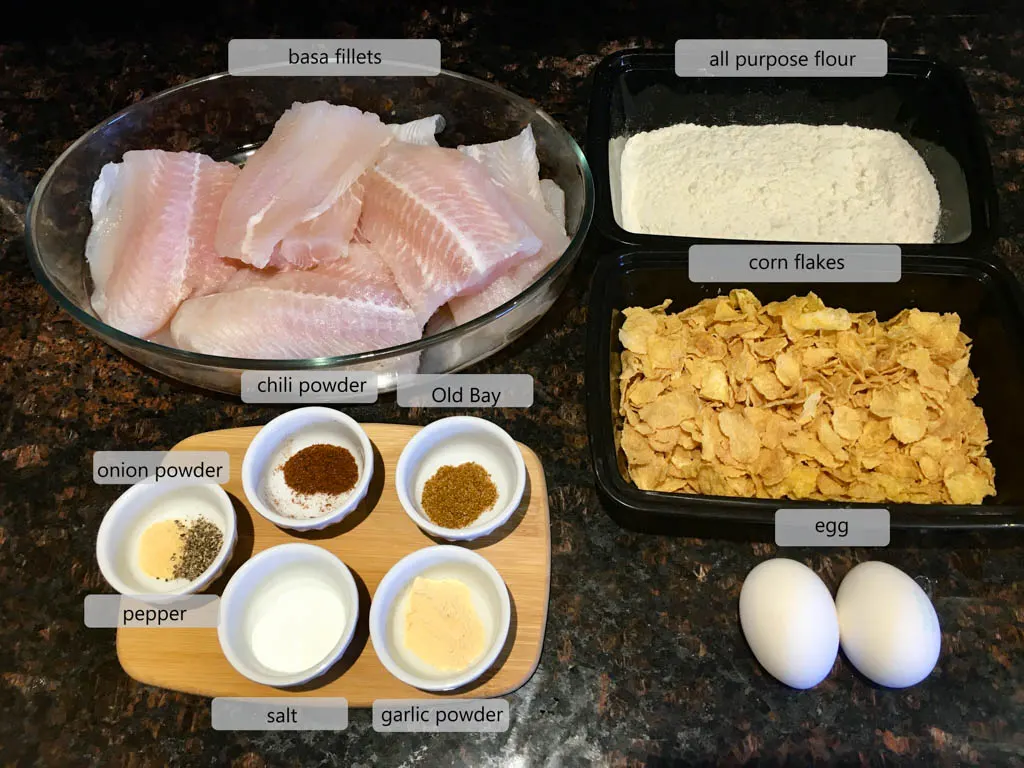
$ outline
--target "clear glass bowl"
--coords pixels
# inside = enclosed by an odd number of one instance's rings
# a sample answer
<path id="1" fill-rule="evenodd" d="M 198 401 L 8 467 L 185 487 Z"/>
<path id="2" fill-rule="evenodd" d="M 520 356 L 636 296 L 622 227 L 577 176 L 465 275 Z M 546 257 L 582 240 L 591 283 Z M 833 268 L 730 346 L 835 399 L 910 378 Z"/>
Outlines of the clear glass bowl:
<path id="1" fill-rule="evenodd" d="M 115 115 L 82 136 L 61 155 L 41 180 L 28 207 L 26 234 L 30 262 L 38 280 L 66 311 L 85 327 L 130 358 L 168 376 L 202 388 L 239 395 L 241 373 L 246 370 L 376 370 L 380 392 L 392 391 L 401 373 L 443 373 L 459 370 L 505 347 L 525 331 L 549 309 L 563 289 L 579 254 L 594 212 L 594 184 L 587 161 L 573 138 L 553 119 L 530 102 L 490 83 L 444 70 L 437 76 L 325 78 L 233 76 L 223 73 L 186 83 L 141 101 Z M 104 163 L 119 161 L 127 150 L 155 148 L 205 153 L 218 160 L 241 160 L 266 140 L 279 116 L 294 103 L 319 100 L 350 105 L 379 114 L 385 122 L 401 122 L 441 113 L 447 125 L 438 138 L 443 147 L 508 139 L 530 124 L 536 137 L 543 178 L 553 178 L 565 192 L 569 247 L 547 272 L 514 299 L 469 323 L 457 326 L 445 309 L 430 320 L 422 340 L 380 350 L 345 356 L 287 360 L 244 359 L 192 353 L 129 335 L 101 322 L 90 305 L 91 281 L 85 258 L 85 243 L 92 223 L 89 205 L 92 187 Z"/>

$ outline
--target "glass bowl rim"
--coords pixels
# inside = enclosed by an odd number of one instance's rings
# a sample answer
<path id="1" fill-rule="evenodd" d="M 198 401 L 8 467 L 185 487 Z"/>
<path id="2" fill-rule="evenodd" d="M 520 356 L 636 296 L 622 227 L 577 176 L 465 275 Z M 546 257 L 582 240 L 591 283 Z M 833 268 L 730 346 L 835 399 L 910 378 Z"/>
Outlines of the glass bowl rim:
<path id="1" fill-rule="evenodd" d="M 594 181 L 585 154 L 571 134 L 545 111 L 525 98 L 497 85 L 462 73 L 441 69 L 439 75 L 426 77 L 453 78 L 499 95 L 548 124 L 568 144 L 582 171 L 584 190 L 584 205 L 579 227 L 561 256 L 528 287 L 506 302 L 473 320 L 411 342 L 370 351 L 329 357 L 276 359 L 231 357 L 199 353 L 159 344 L 127 333 L 111 326 L 84 310 L 52 281 L 43 266 L 42 253 L 36 241 L 37 219 L 42 198 L 47 192 L 57 171 L 67 158 L 99 132 L 142 106 L 153 104 L 178 92 L 233 75 L 224 71 L 187 81 L 137 101 L 100 122 L 69 145 L 49 167 L 37 185 L 25 213 L 25 238 L 30 265 L 37 279 L 62 308 L 81 324 L 110 343 L 185 363 L 245 370 L 296 370 L 343 367 L 374 362 L 420 352 L 445 342 L 464 337 L 496 320 L 540 293 L 574 262 L 588 233 L 596 206 Z"/>

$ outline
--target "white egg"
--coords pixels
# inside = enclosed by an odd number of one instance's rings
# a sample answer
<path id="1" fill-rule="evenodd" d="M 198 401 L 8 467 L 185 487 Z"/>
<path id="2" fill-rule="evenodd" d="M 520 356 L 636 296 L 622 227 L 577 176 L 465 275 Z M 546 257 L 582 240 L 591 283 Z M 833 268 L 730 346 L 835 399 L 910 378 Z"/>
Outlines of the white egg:
<path id="1" fill-rule="evenodd" d="M 742 586 L 739 601 L 740 624 L 745 637 L 758 662 L 774 677 L 793 688 L 804 689 L 817 685 L 828 675 L 834 664 L 839 649 L 839 629 L 835 605 L 827 587 L 810 568 L 794 560 L 778 558 L 763 562 L 751 570 Z"/>
<path id="2" fill-rule="evenodd" d="M 881 685 L 892 688 L 902 688 L 914 685 L 928 676 L 937 662 L 941 645 L 941 632 L 937 616 L 931 601 L 918 584 L 901 570 L 882 562 L 867 562 L 854 567 L 842 581 L 836 599 L 842 649 L 849 660 L 864 676 Z"/>

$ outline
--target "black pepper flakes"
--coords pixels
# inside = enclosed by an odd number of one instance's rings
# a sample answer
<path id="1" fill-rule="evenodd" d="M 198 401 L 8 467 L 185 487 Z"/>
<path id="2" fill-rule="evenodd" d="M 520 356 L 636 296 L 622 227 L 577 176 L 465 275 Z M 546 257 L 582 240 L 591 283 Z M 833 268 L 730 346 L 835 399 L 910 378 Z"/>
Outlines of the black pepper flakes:
<path id="1" fill-rule="evenodd" d="M 203 574 L 215 560 L 223 544 L 223 534 L 215 524 L 203 517 L 188 523 L 177 522 L 183 541 L 182 549 L 174 564 L 174 577 L 193 581 Z"/>

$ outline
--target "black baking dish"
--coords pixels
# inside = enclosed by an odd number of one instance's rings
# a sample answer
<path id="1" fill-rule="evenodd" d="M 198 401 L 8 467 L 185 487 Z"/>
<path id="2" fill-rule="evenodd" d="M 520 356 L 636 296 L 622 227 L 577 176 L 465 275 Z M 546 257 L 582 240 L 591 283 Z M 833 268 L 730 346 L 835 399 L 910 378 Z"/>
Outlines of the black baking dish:
<path id="1" fill-rule="evenodd" d="M 872 284 L 696 284 L 689 281 L 686 252 L 630 251 L 600 258 L 592 282 L 588 319 L 586 375 L 588 426 L 597 487 L 611 516 L 623 527 L 646 532 L 683 535 L 715 526 L 764 534 L 772 525 L 778 508 L 888 507 L 893 531 L 1012 528 L 1024 530 L 1024 473 L 1020 469 L 1020 440 L 1024 433 L 1024 409 L 1020 405 L 1024 387 L 1024 294 L 1011 274 L 1002 266 L 979 261 L 921 257 L 905 259 L 900 283 Z M 992 440 L 987 452 L 994 465 L 997 495 L 976 506 L 893 504 L 859 504 L 724 497 L 641 491 L 624 478 L 622 457 L 615 447 L 614 432 L 620 425 L 618 381 L 621 346 L 618 337 L 624 307 L 657 305 L 667 298 L 673 301 L 669 311 L 680 311 L 704 299 L 746 286 L 764 303 L 814 291 L 828 305 L 855 311 L 877 311 L 879 319 L 887 319 L 905 308 L 959 313 L 963 332 L 972 339 L 971 369 L 979 379 L 978 403 L 984 412 Z"/>
<path id="2" fill-rule="evenodd" d="M 622 228 L 616 215 L 617 161 L 624 140 L 633 134 L 684 122 L 711 125 L 788 123 L 841 124 L 896 131 L 919 150 L 936 179 L 942 203 L 940 244 L 904 244 L 904 252 L 952 257 L 989 257 L 996 220 L 996 194 L 981 120 L 964 80 L 955 68 L 924 58 L 890 58 L 887 76 L 851 78 L 775 78 L 677 77 L 672 52 L 621 51 L 606 58 L 596 67 L 588 122 L 587 155 L 594 173 L 597 196 L 595 224 L 599 232 L 611 241 L 651 249 L 684 250 L 692 243 L 737 242 L 697 237 L 677 237 L 632 233 Z M 609 141 L 621 138 L 614 152 Z"/>

